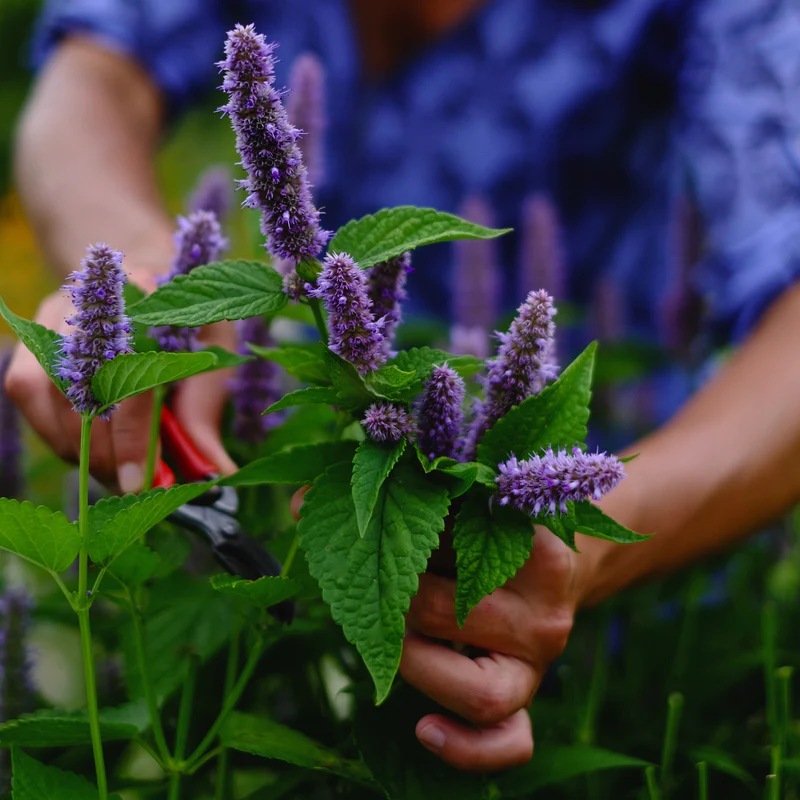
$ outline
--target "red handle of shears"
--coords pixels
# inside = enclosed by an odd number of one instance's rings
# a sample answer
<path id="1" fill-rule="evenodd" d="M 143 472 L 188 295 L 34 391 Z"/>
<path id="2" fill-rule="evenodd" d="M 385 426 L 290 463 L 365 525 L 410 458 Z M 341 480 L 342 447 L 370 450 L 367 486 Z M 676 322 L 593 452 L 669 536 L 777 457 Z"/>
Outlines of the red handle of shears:
<path id="1" fill-rule="evenodd" d="M 170 410 L 165 406 L 162 410 L 160 431 L 161 435 L 162 457 L 157 464 L 154 477 L 154 486 L 168 488 L 176 483 L 175 475 L 164 459 L 165 458 L 176 467 L 185 482 L 197 482 L 207 480 L 219 474 L 218 468 L 199 451 Z"/>

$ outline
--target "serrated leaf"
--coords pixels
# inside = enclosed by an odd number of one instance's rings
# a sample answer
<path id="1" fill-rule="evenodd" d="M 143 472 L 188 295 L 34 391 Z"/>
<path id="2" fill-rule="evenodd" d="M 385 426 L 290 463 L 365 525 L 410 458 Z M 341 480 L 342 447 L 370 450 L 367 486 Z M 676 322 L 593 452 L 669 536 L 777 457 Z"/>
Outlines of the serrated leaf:
<path id="1" fill-rule="evenodd" d="M 270 406 L 263 413 L 265 414 L 274 413 L 278 411 L 297 406 L 320 404 L 329 405 L 334 405 L 339 402 L 339 398 L 336 392 L 332 389 L 328 387 L 308 387 L 287 393 L 283 398 Z"/>
<path id="2" fill-rule="evenodd" d="M 441 350 L 425 347 L 417 347 L 400 352 L 392 359 L 387 362 L 387 366 L 394 366 L 404 371 L 412 371 L 416 373 L 416 378 L 410 389 L 416 394 L 421 390 L 424 383 L 429 377 L 434 366 L 439 366 L 446 363 L 462 377 L 465 378 L 478 372 L 484 367 L 484 361 L 469 355 L 453 355 Z"/>
<path id="3" fill-rule="evenodd" d="M 42 506 L 38 507 L 27 501 L 23 502 L 0 497 L 0 548 L 7 550 L 41 567 L 56 572 L 63 572 L 73 563 L 79 552 L 81 538 L 76 524 L 70 522 L 63 513 L 54 511 Z"/>
<path id="4" fill-rule="evenodd" d="M 348 252 L 363 269 L 393 258 L 424 245 L 461 239 L 491 239 L 507 233 L 512 229 L 493 229 L 474 224 L 448 213 L 429 208 L 419 208 L 412 206 L 402 206 L 394 208 L 383 209 L 374 214 L 351 221 L 338 230 L 327 250 L 331 253 Z"/>
<path id="5" fill-rule="evenodd" d="M 275 269 L 261 262 L 240 260 L 217 262 L 197 267 L 187 275 L 178 276 L 129 309 L 129 315 L 136 323 L 152 326 L 168 325 L 197 327 L 225 320 L 235 320 L 277 312 L 286 304 L 286 296 L 283 292 L 283 279 Z"/>
<path id="6" fill-rule="evenodd" d="M 95 563 L 105 564 L 110 562 L 154 526 L 182 505 L 198 497 L 214 485 L 208 482 L 174 486 L 166 490 L 160 488 L 138 495 L 103 498 L 89 509 L 89 555 Z"/>
<path id="7" fill-rule="evenodd" d="M 556 784 L 579 776 L 593 773 L 603 770 L 625 768 L 643 768 L 649 766 L 649 762 L 599 748 L 581 745 L 569 746 L 544 746 L 536 748 L 536 756 L 523 766 L 509 770 L 498 776 L 497 785 L 503 797 L 519 797 L 526 796 L 544 786 Z"/>
<path id="8" fill-rule="evenodd" d="M 369 390 L 364 379 L 358 372 L 354 366 L 327 348 L 323 348 L 323 357 L 328 368 L 332 386 L 338 397 L 338 403 L 354 413 L 359 414 L 376 399 L 375 395 Z"/>
<path id="9" fill-rule="evenodd" d="M 310 345 L 288 345 L 270 348 L 249 344 L 249 349 L 259 357 L 267 359 L 282 366 L 287 372 L 302 381 L 319 386 L 329 386 L 331 382 L 327 365 L 323 356 L 323 348 L 321 344 L 315 343 Z"/>
<path id="10" fill-rule="evenodd" d="M 17 719 L 0 724 L 0 746 L 5 747 L 14 745 L 28 747 L 57 747 L 87 744 L 92 741 L 88 717 L 60 712 L 49 712 L 25 715 Z M 133 739 L 139 734 L 140 730 L 135 724 L 101 722 L 101 733 L 104 741 L 121 741 Z"/>
<path id="11" fill-rule="evenodd" d="M 120 355 L 103 365 L 92 380 L 92 391 L 104 408 L 118 403 L 125 399 L 145 392 L 157 386 L 177 381 L 208 370 L 217 365 L 217 358 L 212 352 L 182 353 L 147 352 Z"/>
<path id="12" fill-rule="evenodd" d="M 62 335 L 35 322 L 20 317 L 10 310 L 0 296 L 0 314 L 21 342 L 30 350 L 51 380 L 60 391 L 64 392 L 66 384 L 57 374 L 59 361 L 61 356 Z"/>
<path id="13" fill-rule="evenodd" d="M 318 581 L 335 621 L 341 625 L 348 640 L 356 646 L 373 678 L 376 688 L 376 703 L 386 698 L 398 668 L 410 599 L 418 590 L 418 574 L 424 570 L 432 549 L 437 547 L 449 503 L 446 488 L 431 483 L 412 462 L 400 462 L 382 486 L 372 519 L 363 539 L 359 535 L 350 483 L 351 464 L 340 464 L 329 468 L 306 495 L 298 528 L 311 573 Z"/>
<path id="14" fill-rule="evenodd" d="M 569 504 L 569 513 L 565 519 L 565 524 L 574 531 L 586 535 L 619 543 L 633 543 L 647 540 L 653 536 L 635 533 L 611 518 L 595 505 L 588 501 Z"/>
<path id="15" fill-rule="evenodd" d="M 405 450 L 406 440 L 402 439 L 395 443 L 380 443 L 367 438 L 359 444 L 354 456 L 351 483 L 359 535 L 364 536 L 376 506 L 381 487 Z"/>
<path id="16" fill-rule="evenodd" d="M 403 371 L 395 365 L 386 365 L 368 374 L 365 381 L 369 390 L 375 394 L 390 400 L 409 400 L 414 394 L 413 387 L 416 382 L 416 371 Z"/>
<path id="17" fill-rule="evenodd" d="M 265 608 L 280 603 L 293 597 L 300 591 L 300 584 L 292 579 L 279 577 L 263 577 L 254 581 L 242 579 L 226 574 L 219 574 L 211 577 L 210 582 L 212 587 L 221 593 L 245 599 L 260 608 Z"/>
<path id="18" fill-rule="evenodd" d="M 327 771 L 354 780 L 371 782 L 370 772 L 359 762 L 343 758 L 333 751 L 314 741 L 300 732 L 265 717 L 233 711 L 227 718 L 220 731 L 220 739 L 222 744 L 233 749 L 270 759 L 276 759 L 308 769 Z"/>
<path id="19" fill-rule="evenodd" d="M 98 800 L 99 794 L 95 786 L 82 777 L 73 773 L 64 771 L 52 766 L 47 766 L 28 756 L 16 746 L 11 750 L 12 770 L 12 800 Z M 108 800 L 119 800 L 119 796 L 115 795 Z"/>
<path id="20" fill-rule="evenodd" d="M 159 572 L 163 566 L 162 558 L 155 552 L 140 542 L 130 546 L 114 559 L 111 572 L 117 579 L 130 586 L 138 586 L 149 580 Z"/>
<path id="21" fill-rule="evenodd" d="M 258 459 L 248 464 L 233 475 L 224 479 L 222 484 L 236 486 L 248 486 L 266 484 L 295 484 L 310 483 L 327 469 L 332 464 L 345 461 L 351 462 L 355 451 L 356 443 L 351 441 L 339 441 L 297 446 Z"/>
<path id="22" fill-rule="evenodd" d="M 538 395 L 530 397 L 512 409 L 486 432 L 478 448 L 477 460 L 494 468 L 513 453 L 521 459 L 551 446 L 555 448 L 582 445 L 585 440 L 591 394 L 591 384 L 596 343 L 592 343 L 567 368 L 555 383 L 547 387 Z"/>
<path id="23" fill-rule="evenodd" d="M 479 603 L 484 596 L 503 586 L 522 567 L 529 556 L 533 545 L 533 525 L 529 518 L 516 509 L 501 506 L 497 503 L 490 503 L 491 495 L 486 490 L 479 490 L 466 499 L 456 519 L 453 534 L 453 546 L 456 552 L 457 573 L 455 606 L 458 625 L 462 627 L 470 610 Z"/>
<path id="24" fill-rule="evenodd" d="M 569 523 L 568 517 L 564 515 L 541 514 L 534 519 L 534 523 L 546 527 L 559 538 L 571 549 L 576 552 L 579 552 L 575 542 L 574 529 Z"/>

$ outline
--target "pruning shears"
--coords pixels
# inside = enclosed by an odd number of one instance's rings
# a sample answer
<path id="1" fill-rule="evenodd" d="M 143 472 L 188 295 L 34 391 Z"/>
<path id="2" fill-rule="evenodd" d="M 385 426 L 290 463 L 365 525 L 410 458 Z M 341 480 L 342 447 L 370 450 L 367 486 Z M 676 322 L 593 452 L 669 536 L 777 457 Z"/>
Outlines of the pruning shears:
<path id="1" fill-rule="evenodd" d="M 216 485 L 193 500 L 181 506 L 168 517 L 171 521 L 204 537 L 220 565 L 231 575 L 255 581 L 263 576 L 278 576 L 281 572 L 281 564 L 261 543 L 247 534 L 241 527 L 235 516 L 239 507 L 238 496 L 234 487 Z M 169 488 L 176 483 L 176 470 L 183 482 L 208 482 L 220 477 L 217 468 L 201 454 L 168 407 L 164 406 L 162 410 L 160 429 L 162 456 L 156 467 L 154 487 Z M 267 609 L 279 622 L 287 624 L 293 620 L 294 604 L 290 601 L 285 601 Z"/>

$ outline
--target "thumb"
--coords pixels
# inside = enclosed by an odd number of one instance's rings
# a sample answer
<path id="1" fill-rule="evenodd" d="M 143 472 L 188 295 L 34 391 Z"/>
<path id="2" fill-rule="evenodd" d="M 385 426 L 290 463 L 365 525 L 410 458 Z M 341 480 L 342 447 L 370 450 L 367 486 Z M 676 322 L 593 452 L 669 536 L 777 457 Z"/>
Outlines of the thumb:
<path id="1" fill-rule="evenodd" d="M 110 422 L 111 434 L 117 481 L 121 493 L 138 493 L 143 487 L 152 412 L 152 396 L 150 392 L 125 400 L 112 416 Z"/>

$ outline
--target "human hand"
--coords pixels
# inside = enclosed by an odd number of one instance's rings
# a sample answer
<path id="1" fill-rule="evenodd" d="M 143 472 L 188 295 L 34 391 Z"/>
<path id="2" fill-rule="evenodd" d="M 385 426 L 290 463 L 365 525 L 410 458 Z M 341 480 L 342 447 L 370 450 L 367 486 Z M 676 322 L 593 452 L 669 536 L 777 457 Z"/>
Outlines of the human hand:
<path id="1" fill-rule="evenodd" d="M 90 467 L 91 474 L 114 492 L 137 492 L 142 490 L 152 410 L 152 396 L 148 393 L 124 401 L 108 422 L 96 419 L 92 433 Z M 16 347 L 6 377 L 6 390 L 34 429 L 59 457 L 71 463 L 78 463 L 80 439 L 80 417 L 52 383 L 31 352 L 20 342 Z M 231 473 L 237 468 L 222 445 L 219 433 L 220 420 L 226 397 L 226 378 L 218 371 L 198 375 L 177 385 L 171 401 L 172 410 L 200 451 L 224 473 Z M 36 322 L 62 333 L 71 331 L 65 320 L 73 313 L 71 299 L 61 291 L 46 297 L 35 315 Z M 235 346 L 235 335 L 231 324 L 222 323 L 203 329 L 201 340 L 231 349 Z M 135 282 L 147 291 L 155 288 L 151 273 L 136 276 Z"/>
<path id="2" fill-rule="evenodd" d="M 416 734 L 424 746 L 447 763 L 465 771 L 493 771 L 526 763 L 533 754 L 533 736 L 528 709 L 548 665 L 564 650 L 578 603 L 576 559 L 580 558 L 548 530 L 537 527 L 532 554 L 522 569 L 506 585 L 487 596 L 471 611 L 462 629 L 457 628 L 455 612 L 455 580 L 428 572 L 420 577 L 420 592 L 412 599 L 400 670 L 407 682 L 466 721 L 460 722 L 439 714 L 426 715 L 417 723 Z M 471 658 L 433 639 L 462 643 L 485 650 L 487 655 Z"/>

